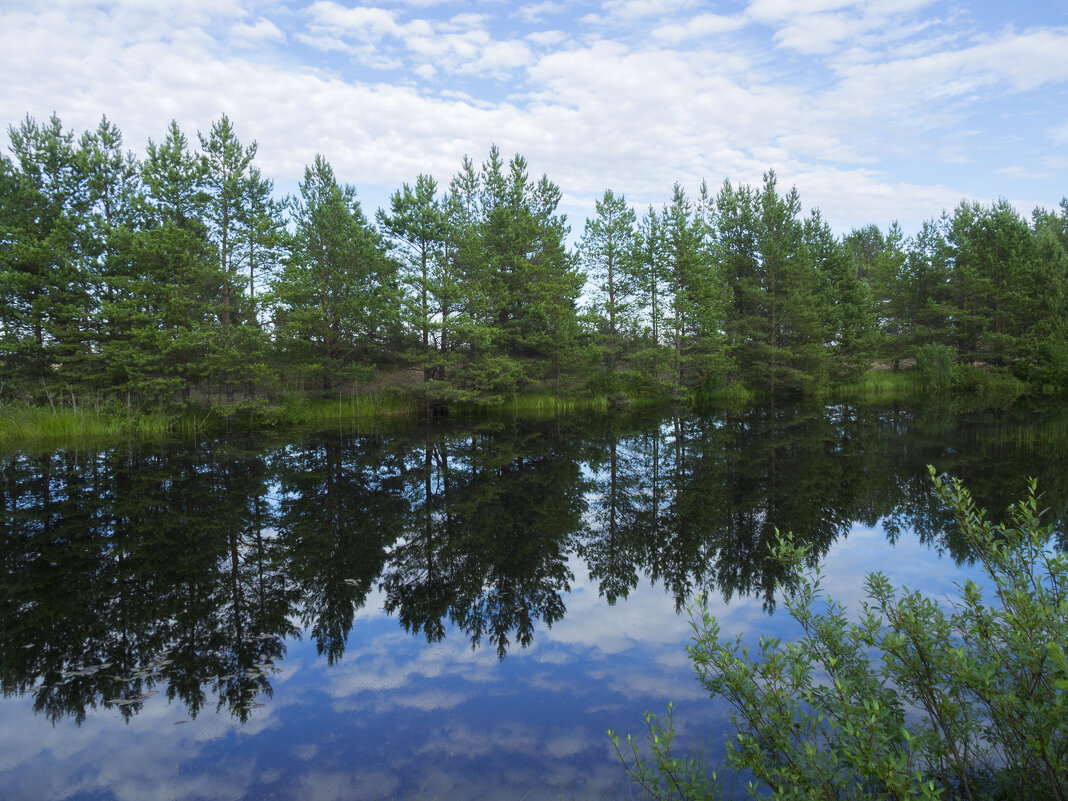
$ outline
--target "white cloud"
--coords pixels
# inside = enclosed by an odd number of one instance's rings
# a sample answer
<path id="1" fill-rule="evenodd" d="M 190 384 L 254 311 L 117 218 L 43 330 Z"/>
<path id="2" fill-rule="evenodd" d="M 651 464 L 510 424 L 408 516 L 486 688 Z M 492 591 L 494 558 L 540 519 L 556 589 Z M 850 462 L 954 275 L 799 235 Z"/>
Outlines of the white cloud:
<path id="1" fill-rule="evenodd" d="M 784 0 L 754 0 L 747 9 L 746 16 L 755 22 L 774 28 L 773 40 L 781 47 L 807 55 L 827 55 L 844 50 L 853 59 L 862 61 L 877 57 L 885 44 L 904 40 L 937 23 L 932 17 L 917 23 L 914 13 L 922 7 L 932 4 L 935 0 L 902 0 L 898 2 L 879 2 L 875 0 L 814 0 L 803 2 L 788 2 Z"/>
<path id="2" fill-rule="evenodd" d="M 301 41 L 322 49 L 344 49 L 365 65 L 382 70 L 400 69 L 408 60 L 411 71 L 420 77 L 441 72 L 462 75 L 479 75 L 503 79 L 513 70 L 529 63 L 531 53 L 526 43 L 516 40 L 495 41 L 486 27 L 489 18 L 484 14 L 462 13 L 443 21 L 416 19 L 401 22 L 393 12 L 382 8 L 362 7 L 349 8 L 328 0 L 318 0 L 306 10 L 309 17 L 308 31 L 300 36 Z M 323 37 L 326 44 L 320 47 L 315 40 Z M 339 48 L 338 42 L 346 42 L 346 46 Z"/>
<path id="3" fill-rule="evenodd" d="M 604 12 L 610 17 L 619 18 L 630 20 L 645 18 L 650 16 L 661 17 L 696 6 L 696 0 L 605 0 L 603 7 Z"/>
<path id="4" fill-rule="evenodd" d="M 551 47 L 560 44 L 568 39 L 568 34 L 562 31 L 553 30 L 551 31 L 539 31 L 528 34 L 525 38 L 536 46 L 543 47 Z"/>
<path id="5" fill-rule="evenodd" d="M 898 14 L 912 12 L 933 4 L 938 0 L 751 0 L 746 11 L 753 19 L 767 23 L 788 21 L 823 13 L 847 10 L 858 16 Z"/>
<path id="6" fill-rule="evenodd" d="M 261 17 L 254 24 L 242 23 L 235 23 L 229 31 L 232 38 L 250 46 L 269 41 L 284 42 L 286 38 L 285 34 L 272 22 Z"/>
<path id="7" fill-rule="evenodd" d="M 456 15 L 450 18 L 447 26 L 441 26 L 446 30 L 461 30 L 479 28 L 484 28 L 490 19 L 488 15 L 484 14 L 470 13 L 466 13 Z"/>
<path id="8" fill-rule="evenodd" d="M 683 22 L 664 25 L 657 28 L 652 32 L 654 38 L 673 43 L 679 43 L 691 39 L 733 32 L 745 27 L 748 22 L 743 15 L 727 16 L 707 13 L 698 15 Z"/>
<path id="9" fill-rule="evenodd" d="M 1040 30 L 1018 33 L 1010 31 L 968 47 L 878 63 L 851 65 L 844 71 L 836 92 L 860 114 L 884 119 L 889 115 L 919 127 L 945 125 L 946 104 L 971 103 L 978 92 L 1016 92 L 1033 90 L 1047 84 L 1068 82 L 1068 60 L 1059 55 L 1068 52 L 1068 29 L 1058 30 Z"/>
<path id="10" fill-rule="evenodd" d="M 554 2 L 550 0 L 543 2 L 533 3 L 521 6 L 514 14 L 516 16 L 528 22 L 533 23 L 542 21 L 545 17 L 558 14 L 566 10 L 566 6 L 559 2 Z"/>
<path id="11" fill-rule="evenodd" d="M 446 71 L 461 74 L 485 74 L 501 77 L 512 69 L 524 66 L 532 59 L 529 47 L 524 42 L 504 41 L 494 41 L 485 29 L 472 29 L 460 33 L 408 36 L 404 42 L 413 55 Z"/>
<path id="12" fill-rule="evenodd" d="M 401 788 L 400 778 L 393 773 L 370 766 L 362 765 L 351 771 L 341 770 L 328 771 L 318 770 L 303 774 L 296 779 L 294 797 L 324 801 L 345 801 L 353 798 L 354 788 L 358 788 L 362 798 L 374 799 L 399 797 L 398 792 Z"/>
<path id="13" fill-rule="evenodd" d="M 350 45 L 340 38 L 323 33 L 310 34 L 308 33 L 297 33 L 295 38 L 302 43 L 321 51 L 326 52 L 336 51 L 343 52 L 350 52 L 352 49 Z"/>
<path id="14" fill-rule="evenodd" d="M 470 697 L 458 693 L 439 690 L 428 690 L 423 692 L 408 695 L 398 696 L 397 701 L 398 706 L 417 709 L 423 712 L 444 710 L 453 708 L 468 700 Z"/>
<path id="15" fill-rule="evenodd" d="M 600 743 L 592 741 L 588 731 L 573 729 L 572 730 L 555 734 L 547 739 L 544 746 L 547 753 L 554 759 L 564 759 L 575 756 L 590 749 L 599 747 Z"/>
<path id="16" fill-rule="evenodd" d="M 337 36 L 351 35 L 366 40 L 376 40 L 386 36 L 400 36 L 402 29 L 390 11 L 384 9 L 358 6 L 350 8 L 328 0 L 318 0 L 305 11 L 312 19 L 312 25 L 317 29 L 325 29 Z"/>
<path id="17" fill-rule="evenodd" d="M 997 169 L 996 168 L 995 174 L 1004 175 L 1011 178 L 1024 180 L 1029 179 L 1043 179 L 1051 176 L 1049 171 L 1040 172 L 1029 170 L 1019 166 L 1011 166 Z"/>

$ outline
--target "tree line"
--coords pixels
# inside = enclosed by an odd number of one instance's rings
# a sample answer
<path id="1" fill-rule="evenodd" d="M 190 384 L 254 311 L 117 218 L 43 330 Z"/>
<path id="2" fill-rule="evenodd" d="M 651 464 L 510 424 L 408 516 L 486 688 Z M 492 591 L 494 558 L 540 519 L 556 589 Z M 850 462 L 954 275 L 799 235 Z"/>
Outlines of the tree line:
<path id="1" fill-rule="evenodd" d="M 424 174 L 394 192 L 387 207 L 370 216 L 321 155 L 306 170 L 296 195 L 280 200 L 256 164 L 257 146 L 243 144 L 225 115 L 192 142 L 173 121 L 160 142 L 151 140 L 142 159 L 124 149 L 121 132 L 105 118 L 78 138 L 54 116 L 42 123 L 29 117 L 9 129 L 11 158 L 0 153 L 0 370 L 4 400 L 108 397 L 163 407 L 204 400 L 231 410 L 288 388 L 308 393 L 358 389 L 383 367 L 417 372 L 416 392 L 430 403 L 494 402 L 526 390 L 662 396 L 685 399 L 738 387 L 771 394 L 816 392 L 831 383 L 853 381 L 878 362 L 895 369 L 917 360 L 935 382 L 964 384 L 991 370 L 1045 386 L 1068 385 L 1068 201 L 1025 219 L 1008 203 L 963 203 L 907 238 L 895 223 L 885 233 L 873 224 L 836 237 L 817 210 L 804 217 L 797 190 L 782 191 L 772 171 L 758 187 L 725 183 L 714 194 L 704 183 L 694 198 L 676 184 L 670 203 L 641 213 L 608 189 L 572 249 L 559 187 L 543 175 L 535 180 L 521 154 L 506 160 L 495 146 L 480 165 L 467 156 L 446 187 Z"/>

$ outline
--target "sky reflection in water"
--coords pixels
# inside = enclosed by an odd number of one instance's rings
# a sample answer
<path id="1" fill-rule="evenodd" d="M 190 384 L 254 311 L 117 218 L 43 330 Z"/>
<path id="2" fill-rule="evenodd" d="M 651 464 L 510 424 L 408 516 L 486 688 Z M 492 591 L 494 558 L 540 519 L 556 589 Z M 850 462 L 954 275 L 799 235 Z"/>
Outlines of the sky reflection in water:
<path id="1" fill-rule="evenodd" d="M 217 452 L 216 467 L 198 467 L 183 478 L 145 479 L 145 465 L 173 459 L 80 457 L 79 468 L 102 480 L 128 481 L 132 470 L 166 499 L 197 471 L 216 474 L 214 500 L 246 511 L 218 531 L 219 546 L 204 563 L 211 576 L 167 575 L 194 597 L 207 585 L 206 616 L 179 624 L 157 642 L 201 642 L 194 665 L 247 664 L 269 649 L 279 672 L 243 684 L 245 695 L 223 688 L 210 677 L 157 680 L 154 694 L 127 710 L 109 704 L 93 678 L 70 680 L 68 696 L 35 713 L 43 682 L 57 682 L 56 661 L 35 657 L 43 648 L 70 670 L 100 642 L 118 648 L 96 621 L 62 622 L 55 630 L 85 643 L 52 642 L 18 623 L 19 614 L 39 621 L 46 598 L 35 563 L 52 547 L 86 560 L 85 548 L 58 542 L 78 539 L 61 525 L 74 473 L 41 484 L 40 463 L 31 471 L 20 458 L 6 462 L 7 561 L 13 589 L 4 605 L 4 699 L 0 704 L 0 789 L 5 799 L 218 799 L 547 798 L 595 796 L 624 780 L 604 731 L 642 732 L 641 714 L 674 704 L 683 743 L 711 742 L 716 760 L 728 714 L 697 685 L 684 650 L 691 633 L 681 597 L 704 591 L 726 634 L 792 636 L 796 631 L 784 613 L 767 614 L 765 566 L 726 570 L 699 560 L 757 549 L 774 525 L 809 532 L 823 558 L 826 588 L 853 610 L 860 606 L 863 573 L 882 569 L 893 582 L 949 597 L 955 581 L 975 572 L 949 556 L 957 548 L 917 492 L 854 501 L 855 508 L 835 511 L 825 498 L 840 495 L 844 480 L 922 488 L 918 465 L 934 446 L 913 433 L 864 445 L 845 440 L 857 431 L 814 412 L 807 417 L 751 417 L 705 425 L 588 429 L 584 436 L 539 428 L 530 437 L 498 430 L 478 437 L 457 432 L 351 440 L 332 456 L 323 441 Z M 531 501 L 551 491 L 568 509 L 542 504 L 568 524 L 531 553 L 494 553 L 485 565 L 457 527 L 478 519 L 502 528 L 508 506 L 532 516 Z M 108 540 L 81 582 L 91 585 L 110 570 L 169 609 L 167 595 L 142 574 L 113 567 L 138 558 L 137 527 L 115 501 L 91 541 Z M 343 485 L 351 506 L 398 527 L 371 535 L 377 546 L 352 544 L 346 516 L 331 517 L 330 481 Z M 961 423 L 944 446 L 962 472 L 1000 446 Z M 125 635 L 149 644 L 167 622 L 132 621 Z M 363 560 L 372 564 L 370 579 L 326 575 L 337 561 L 352 575 Z M 502 659 L 492 620 L 514 622 Z M 53 598 L 52 619 L 90 613 Z M 1023 486 L 1015 462 L 989 480 Z M 808 510 L 811 520 L 777 518 L 781 507 Z M 860 508 L 891 525 L 851 523 Z M 685 500 L 704 486 L 720 506 Z M 330 541 L 322 551 L 300 550 L 325 530 Z M 517 646 L 524 614 L 531 614 L 528 645 Z M 309 518 L 290 513 L 305 500 L 319 512 Z M 567 613 L 547 626 L 555 608 L 549 595 L 561 600 Z M 449 587 L 448 577 L 479 583 L 474 589 Z M 531 498 L 509 497 L 503 477 Z M 887 421 L 878 415 L 861 426 L 876 431 Z M 188 693 L 200 694 L 199 712 L 191 715 Z M 722 587 L 722 576 L 743 576 L 737 587 Z M 347 609 L 350 630 L 338 623 L 337 608 Z M 628 568 L 610 554 L 637 554 Z M 144 665 L 148 647 L 127 649 Z M 36 519 L 27 510 L 61 503 Z M 338 602 L 325 588 L 354 592 Z M 611 502 L 613 486 L 631 501 Z M 614 605 L 604 599 L 606 586 L 619 596 Z M 59 572 L 65 583 L 77 580 L 72 569 Z M 666 528 L 649 519 L 652 503 Z M 168 700 L 169 682 L 185 686 Z M 821 490 L 812 472 L 830 478 Z M 102 613 L 109 627 L 122 615 Z M 107 604 L 122 607 L 117 590 Z M 218 522 L 220 506 L 205 513 Z"/>

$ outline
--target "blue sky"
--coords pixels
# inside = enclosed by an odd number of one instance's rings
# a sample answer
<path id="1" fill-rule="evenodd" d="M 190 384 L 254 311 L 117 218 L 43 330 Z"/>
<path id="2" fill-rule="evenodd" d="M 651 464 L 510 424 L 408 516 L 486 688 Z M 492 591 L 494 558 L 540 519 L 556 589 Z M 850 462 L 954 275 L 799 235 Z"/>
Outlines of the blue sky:
<path id="1" fill-rule="evenodd" d="M 193 139 L 222 113 L 230 114 L 242 139 L 259 143 L 258 164 L 282 192 L 293 191 L 305 165 L 321 152 L 373 211 L 395 189 L 426 171 L 445 185 L 468 153 L 479 163 L 493 142 L 506 154 L 523 153 L 534 174 L 545 173 L 560 186 L 575 232 L 606 187 L 641 207 L 666 201 L 676 180 L 695 193 L 701 182 L 758 183 L 770 167 L 842 234 L 855 226 L 900 220 L 907 232 L 965 198 L 986 202 L 1005 197 L 1027 214 L 1036 205 L 1055 207 L 1068 192 L 1068 3 L 1048 1 L 963 3 L 940 0 L 619 0 L 515 3 L 402 0 L 397 2 L 204 0 L 4 0 L 0 9 L 0 119 L 7 125 L 56 112 L 67 126 L 81 132 L 105 114 L 125 133 L 127 146 L 140 154 L 148 138 L 160 139 L 173 117 Z"/>

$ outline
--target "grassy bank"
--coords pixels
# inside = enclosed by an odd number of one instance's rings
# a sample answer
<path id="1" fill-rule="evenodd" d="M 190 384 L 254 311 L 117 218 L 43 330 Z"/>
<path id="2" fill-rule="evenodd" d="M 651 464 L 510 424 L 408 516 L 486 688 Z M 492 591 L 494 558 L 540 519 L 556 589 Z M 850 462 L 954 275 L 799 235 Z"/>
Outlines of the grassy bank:
<path id="1" fill-rule="evenodd" d="M 340 393 L 335 397 L 309 397 L 294 393 L 288 393 L 274 402 L 240 411 L 235 417 L 238 425 L 251 428 L 299 426 L 328 427 L 344 421 L 365 421 L 416 416 L 422 413 L 422 405 L 417 399 L 401 390 L 386 390 L 362 393 Z M 215 415 L 221 420 L 225 420 L 225 415 Z"/>
<path id="2" fill-rule="evenodd" d="M 833 385 L 827 394 L 832 400 L 847 401 L 878 402 L 911 399 L 925 391 L 920 373 L 914 369 L 894 370 L 868 370 L 857 382 Z"/>
<path id="3" fill-rule="evenodd" d="M 131 411 L 123 412 L 105 408 L 58 406 L 41 407 L 22 404 L 5 404 L 0 407 L 0 447 L 11 448 L 39 449 L 109 443 L 125 440 L 142 440 L 161 439 L 170 435 L 178 423 L 176 418 L 160 414 Z"/>
<path id="4" fill-rule="evenodd" d="M 383 421 L 420 420 L 427 414 L 426 406 L 411 383 L 401 383 L 395 374 L 360 392 L 343 391 L 332 397 L 309 395 L 297 390 L 279 390 L 271 397 L 247 399 L 230 406 L 191 405 L 176 412 L 145 410 L 96 397 L 83 402 L 72 398 L 65 404 L 35 405 L 21 401 L 0 404 L 0 448 L 31 450 L 106 444 L 128 440 L 145 440 L 218 434 L 234 431 L 280 430 L 290 428 L 330 430 Z M 542 386 L 529 388 L 524 393 L 493 403 L 466 402 L 449 405 L 448 416 L 455 418 L 540 419 L 573 414 L 604 414 L 641 409 L 742 407 L 768 398 L 736 383 L 714 391 L 704 391 L 673 403 L 665 394 L 630 392 L 584 394 L 577 388 L 562 396 Z M 854 383 L 828 386 L 810 400 L 820 402 L 884 403 L 917 401 L 930 395 L 919 370 L 913 368 L 899 371 L 870 370 Z M 943 396 L 956 404 L 991 405 L 1000 399 L 1002 407 L 1017 398 L 1021 387 L 1014 384 L 1008 394 L 979 391 L 969 385 L 963 392 L 949 391 Z"/>
<path id="5" fill-rule="evenodd" d="M 233 409 L 192 405 L 175 413 L 121 407 L 116 404 L 76 404 L 40 406 L 19 402 L 0 405 L 0 448 L 29 450 L 110 445 L 117 442 L 161 440 L 172 436 L 187 437 L 237 430 L 255 430 L 294 427 L 328 428 L 365 421 L 416 416 L 422 409 L 411 397 L 397 392 L 377 392 L 336 398 L 309 398 L 290 393 L 274 402 L 263 401 L 238 406 Z"/>
<path id="6" fill-rule="evenodd" d="M 611 407 L 608 398 L 603 395 L 568 397 L 558 397 L 551 393 L 529 393 L 515 396 L 493 405 L 482 405 L 473 403 L 459 404 L 454 408 L 450 408 L 450 416 L 467 417 L 497 417 L 538 419 L 582 412 L 606 412 Z"/>

